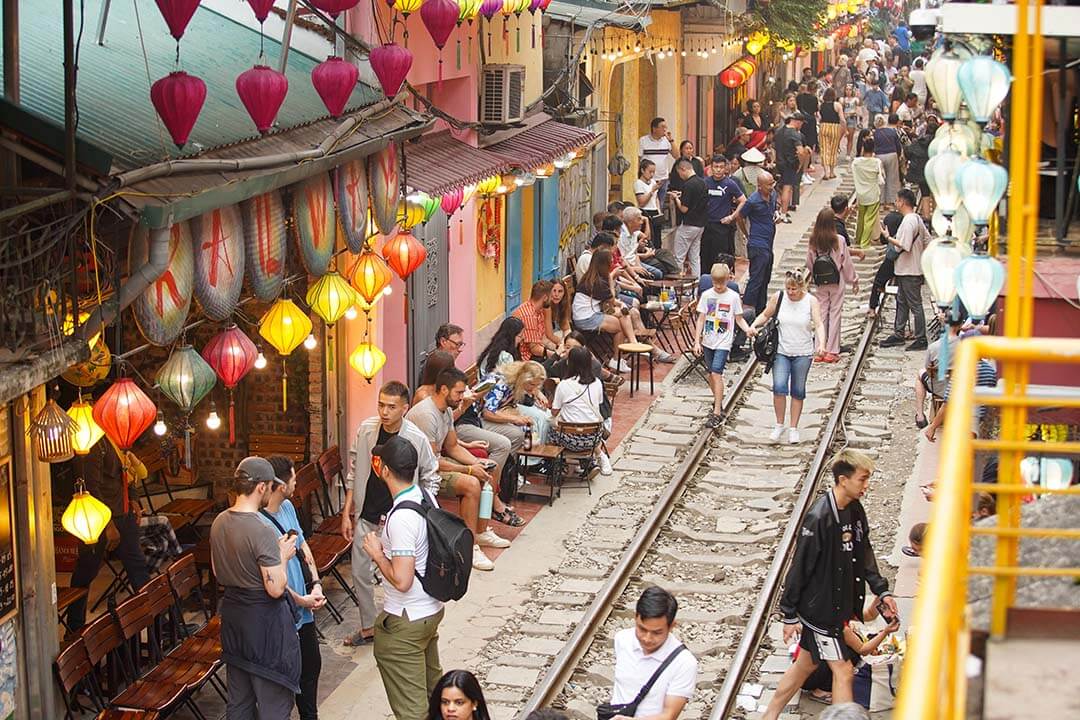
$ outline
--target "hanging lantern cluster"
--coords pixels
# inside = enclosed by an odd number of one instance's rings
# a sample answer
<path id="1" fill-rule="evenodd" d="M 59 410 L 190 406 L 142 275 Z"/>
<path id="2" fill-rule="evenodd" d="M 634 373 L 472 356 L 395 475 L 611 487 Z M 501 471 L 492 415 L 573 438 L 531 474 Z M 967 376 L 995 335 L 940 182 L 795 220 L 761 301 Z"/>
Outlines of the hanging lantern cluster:
<path id="1" fill-rule="evenodd" d="M 176 43 L 176 64 L 177 69 L 152 84 L 150 94 L 151 102 L 178 149 L 182 149 L 188 140 L 204 104 L 208 88 L 203 80 L 179 70 L 180 42 L 192 17 L 198 8 L 200 0 L 156 0 L 157 5 Z"/>
<path id="2" fill-rule="evenodd" d="M 722 84 L 729 89 L 735 89 L 746 83 L 756 70 L 756 63 L 750 56 L 746 56 L 731 64 L 720 73 L 719 77 Z"/>

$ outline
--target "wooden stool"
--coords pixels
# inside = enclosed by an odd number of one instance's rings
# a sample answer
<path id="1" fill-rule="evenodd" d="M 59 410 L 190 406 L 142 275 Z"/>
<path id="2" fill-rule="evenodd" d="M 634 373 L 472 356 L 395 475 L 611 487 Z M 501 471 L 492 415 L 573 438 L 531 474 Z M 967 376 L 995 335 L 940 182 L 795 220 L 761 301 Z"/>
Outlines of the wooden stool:
<path id="1" fill-rule="evenodd" d="M 654 393 L 653 383 L 654 371 L 652 352 L 654 346 L 644 343 L 627 343 L 618 344 L 616 366 L 620 365 L 624 353 L 630 355 L 631 376 L 630 381 L 630 397 L 634 397 L 635 381 L 640 389 L 640 364 L 642 356 L 646 357 L 648 362 L 650 381 L 650 396 Z"/>

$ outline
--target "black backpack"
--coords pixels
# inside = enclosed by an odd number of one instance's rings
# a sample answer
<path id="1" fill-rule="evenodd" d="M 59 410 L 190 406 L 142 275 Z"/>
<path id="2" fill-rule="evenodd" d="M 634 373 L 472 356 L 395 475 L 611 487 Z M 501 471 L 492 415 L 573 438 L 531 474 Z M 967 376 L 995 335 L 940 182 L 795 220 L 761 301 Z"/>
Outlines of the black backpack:
<path id="1" fill-rule="evenodd" d="M 764 371 L 769 373 L 778 350 L 779 340 L 779 327 L 778 316 L 783 301 L 784 291 L 780 291 L 774 315 L 770 318 L 753 339 L 753 350 L 758 360 L 764 364 Z"/>
<path id="2" fill-rule="evenodd" d="M 815 285 L 822 286 L 839 284 L 840 280 L 840 272 L 830 253 L 816 255 L 811 269 L 812 275 Z"/>
<path id="3" fill-rule="evenodd" d="M 466 592 L 471 571 L 474 540 L 473 535 L 460 517 L 438 507 L 430 500 L 426 492 L 422 490 L 423 502 L 403 501 L 393 508 L 387 519 L 399 508 L 406 508 L 421 514 L 425 518 L 428 543 L 428 552 L 425 575 L 421 576 L 418 571 L 413 571 L 427 594 L 443 602 L 460 599 Z"/>

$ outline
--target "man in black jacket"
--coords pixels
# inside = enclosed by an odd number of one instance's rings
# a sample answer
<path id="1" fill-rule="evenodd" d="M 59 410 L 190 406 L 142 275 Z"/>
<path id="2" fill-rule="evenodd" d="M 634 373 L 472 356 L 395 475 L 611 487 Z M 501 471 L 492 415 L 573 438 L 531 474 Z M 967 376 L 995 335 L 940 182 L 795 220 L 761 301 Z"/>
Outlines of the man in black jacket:
<path id="1" fill-rule="evenodd" d="M 779 606 L 783 616 L 785 645 L 789 646 L 798 639 L 800 649 L 796 660 L 785 672 L 762 720 L 774 720 L 821 661 L 827 662 L 833 674 L 832 703 L 852 702 L 853 667 L 846 657 L 842 635 L 844 625 L 852 618 L 862 619 L 866 584 L 885 606 L 883 616 L 887 621 L 897 617 L 897 609 L 886 580 L 880 575 L 869 537 L 867 516 L 859 500 L 867 491 L 874 463 L 866 455 L 852 450 L 843 450 L 831 462 L 835 486 L 816 502 L 804 518 L 795 555 L 785 582 Z"/>

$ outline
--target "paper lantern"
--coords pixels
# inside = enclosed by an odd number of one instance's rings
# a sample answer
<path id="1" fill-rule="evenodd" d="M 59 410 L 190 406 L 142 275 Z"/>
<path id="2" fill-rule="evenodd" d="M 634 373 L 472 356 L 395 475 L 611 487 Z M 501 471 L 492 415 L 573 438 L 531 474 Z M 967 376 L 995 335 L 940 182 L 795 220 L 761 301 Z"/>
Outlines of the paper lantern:
<path id="1" fill-rule="evenodd" d="M 761 42 L 751 39 L 746 43 L 745 48 L 746 52 L 753 56 L 757 55 L 763 50 L 764 46 Z"/>
<path id="2" fill-rule="evenodd" d="M 233 391 L 236 386 L 257 364 L 261 354 L 248 336 L 235 325 L 231 325 L 227 329 L 216 335 L 207 343 L 202 352 L 203 357 L 229 392 L 230 401 L 229 418 L 229 445 L 235 445 L 235 415 Z"/>
<path id="3" fill-rule="evenodd" d="M 235 83 L 237 93 L 261 135 L 267 133 L 274 122 L 288 91 L 288 79 L 284 74 L 264 65 L 257 65 L 238 76 Z"/>
<path id="4" fill-rule="evenodd" d="M 924 171 L 925 178 L 938 206 L 946 217 L 951 217 L 955 212 L 962 199 L 956 183 L 956 174 L 960 166 L 965 160 L 955 151 L 948 149 L 927 160 Z"/>
<path id="5" fill-rule="evenodd" d="M 436 47 L 441 50 L 445 45 L 459 18 L 461 10 L 455 0 L 426 0 L 420 9 L 421 18 Z"/>
<path id="6" fill-rule="evenodd" d="M 403 281 L 423 263 L 427 255 L 427 249 L 411 233 L 404 231 L 387 240 L 382 249 L 382 254 L 391 268 L 392 268 Z"/>
<path id="7" fill-rule="evenodd" d="M 349 98 L 356 86 L 359 78 L 359 71 L 357 67 L 339 57 L 331 56 L 313 69 L 311 74 L 312 84 L 332 117 L 336 118 L 341 115 Z"/>
<path id="8" fill-rule="evenodd" d="M 412 200 L 406 198 L 399 201 L 396 219 L 399 227 L 406 232 L 422 222 L 424 215 L 424 207 Z"/>
<path id="9" fill-rule="evenodd" d="M 986 317 L 1000 293 L 1004 280 L 1004 269 L 999 261 L 984 254 L 974 254 L 964 259 L 957 267 L 955 273 L 955 283 L 958 295 L 972 319 L 978 321 Z"/>
<path id="10" fill-rule="evenodd" d="M 88 545 L 95 544 L 111 519 L 111 511 L 109 507 L 86 492 L 84 480 L 78 479 L 75 485 L 75 492 L 71 501 L 61 517 L 61 524 L 64 529 Z"/>
<path id="11" fill-rule="evenodd" d="M 928 88 L 936 103 L 943 119 L 950 121 L 955 120 L 958 114 L 962 98 L 958 77 L 960 68 L 966 58 L 970 56 L 955 49 L 940 49 L 935 51 L 925 67 L 925 77 Z"/>
<path id="12" fill-rule="evenodd" d="M 413 56 L 410 50 L 392 42 L 384 44 L 372 49 L 369 54 L 370 64 L 378 79 L 386 97 L 391 99 L 396 97 L 402 86 L 413 61 Z"/>
<path id="13" fill-rule="evenodd" d="M 963 199 L 963 203 L 976 227 L 986 227 L 989 223 L 990 217 L 996 209 L 1006 189 L 1008 182 L 1008 174 L 1005 168 L 979 158 L 973 158 L 963 163 L 958 169 L 956 175 L 957 190 Z"/>
<path id="14" fill-rule="evenodd" d="M 444 212 L 448 218 L 462 206 L 464 193 L 463 188 L 457 188 L 442 194 L 440 201 L 440 205 Z"/>
<path id="15" fill-rule="evenodd" d="M 966 246 L 959 243 L 952 237 L 937 237 L 928 244 L 921 257 L 921 263 L 924 275 L 934 303 L 940 308 L 947 308 L 952 304 L 956 296 L 955 275 L 956 268 L 970 252 Z"/>
<path id="16" fill-rule="evenodd" d="M 113 444 L 123 451 L 131 448 L 141 435 L 155 422 L 157 414 L 156 405 L 138 386 L 131 378 L 124 377 L 118 379 L 98 398 L 93 407 L 93 418 Z"/>
<path id="17" fill-rule="evenodd" d="M 104 437 L 104 432 L 98 424 L 93 420 L 93 412 L 91 404 L 83 400 L 80 393 L 79 399 L 67 410 L 67 415 L 72 419 L 71 437 L 72 447 L 76 455 L 86 455 L 94 445 Z"/>
<path id="18" fill-rule="evenodd" d="M 156 0 L 157 5 L 166 23 L 173 38 L 179 41 L 185 32 L 186 28 L 202 0 Z"/>
<path id="19" fill-rule="evenodd" d="M 337 18 L 340 13 L 350 9 L 358 4 L 359 0 L 310 0 L 312 6 L 328 14 L 333 18 Z"/>
<path id="20" fill-rule="evenodd" d="M 386 355 L 377 347 L 368 340 L 358 346 L 350 355 L 349 360 L 350 365 L 370 383 L 386 362 Z"/>
<path id="21" fill-rule="evenodd" d="M 490 21 L 503 9 L 503 0 L 483 0 L 480 7 L 479 12 L 481 16 Z"/>
<path id="22" fill-rule="evenodd" d="M 421 9 L 422 5 L 426 4 L 424 0 L 394 0 L 392 5 L 393 9 L 400 13 L 406 18 L 412 13 Z"/>
<path id="23" fill-rule="evenodd" d="M 36 458 L 41 462 L 61 462 L 69 460 L 73 457 L 72 435 L 75 425 L 71 418 L 58 406 L 54 400 L 50 399 L 30 424 L 28 433 L 32 439 Z"/>
<path id="24" fill-rule="evenodd" d="M 482 197 L 490 197 L 494 195 L 500 183 L 500 176 L 496 175 L 492 175 L 479 181 L 476 185 L 476 193 Z"/>
<path id="25" fill-rule="evenodd" d="M 215 371 L 190 344 L 176 348 L 154 377 L 161 392 L 171 400 L 187 415 L 210 391 L 218 380 Z"/>
<path id="26" fill-rule="evenodd" d="M 369 304 L 374 304 L 392 280 L 393 275 L 388 265 L 384 259 L 369 249 L 365 249 L 360 255 L 349 272 L 350 283 L 364 301 Z"/>
<path id="27" fill-rule="evenodd" d="M 426 224 L 440 207 L 441 203 L 441 198 L 432 196 L 425 193 L 420 193 L 419 198 L 419 204 L 423 210 L 422 223 Z"/>
<path id="28" fill-rule="evenodd" d="M 260 320 L 259 329 L 260 335 L 268 341 L 284 358 L 293 352 L 305 339 L 312 329 L 311 320 L 291 300 L 284 298 L 277 300 Z M 282 411 L 287 411 L 287 369 L 283 359 L 282 388 Z"/>
<path id="29" fill-rule="evenodd" d="M 310 308 L 314 312 L 328 324 L 332 324 L 344 316 L 348 309 L 356 303 L 356 293 L 347 281 L 337 271 L 330 271 L 309 288 L 306 295 L 306 301 Z"/>
<path id="30" fill-rule="evenodd" d="M 65 370 L 61 376 L 64 380 L 78 387 L 91 387 L 106 379 L 111 365 L 111 353 L 104 340 L 100 339 L 91 347 L 89 358 L 85 361 L 73 365 Z"/>
<path id="31" fill-rule="evenodd" d="M 260 24 L 265 22 L 274 4 L 275 0 L 247 0 L 249 4 L 252 8 L 256 17 Z"/>
<path id="32" fill-rule="evenodd" d="M 176 71 L 154 82 L 150 92 L 151 101 L 176 146 L 179 150 L 186 144 L 203 106 L 207 93 L 205 81 L 181 71 Z"/>
<path id="33" fill-rule="evenodd" d="M 933 157 L 947 148 L 951 148 L 964 157 L 970 157 L 978 154 L 978 138 L 971 128 L 961 123 L 944 123 L 936 130 L 934 138 L 929 145 L 928 152 L 929 157 Z"/>
<path id="34" fill-rule="evenodd" d="M 482 0 L 457 0 L 459 11 L 457 23 L 460 26 L 462 22 L 467 21 L 471 24 L 475 20 L 479 13 Z"/>
<path id="35" fill-rule="evenodd" d="M 744 84 L 752 75 L 756 69 L 756 64 L 748 55 L 736 61 L 723 70 L 719 76 L 721 83 L 730 89 L 736 88 Z"/>

